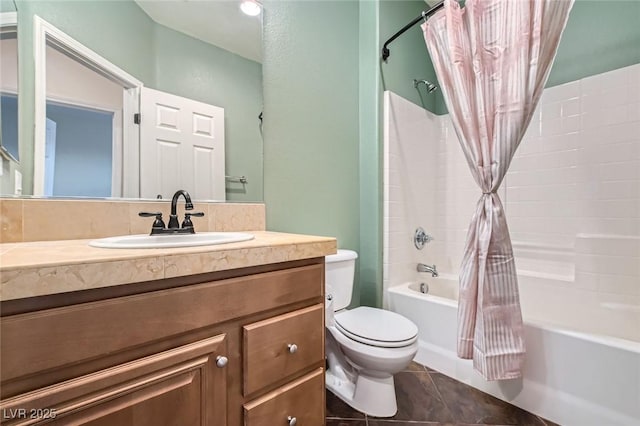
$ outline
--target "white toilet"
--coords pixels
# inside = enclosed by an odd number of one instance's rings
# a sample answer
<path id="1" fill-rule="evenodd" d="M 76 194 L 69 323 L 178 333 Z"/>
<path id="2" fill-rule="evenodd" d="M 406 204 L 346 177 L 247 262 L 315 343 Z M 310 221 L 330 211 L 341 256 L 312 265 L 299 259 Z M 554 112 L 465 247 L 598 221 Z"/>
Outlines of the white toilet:
<path id="1" fill-rule="evenodd" d="M 326 257 L 325 271 L 326 289 L 325 310 L 327 331 L 326 336 L 326 353 L 328 367 L 326 373 L 326 387 L 333 393 L 356 410 L 377 417 L 390 417 L 396 414 L 397 407 L 393 375 L 406 367 L 417 353 L 418 346 L 417 337 L 418 330 L 415 324 L 399 314 L 381 309 L 366 307 L 360 307 L 350 310 L 345 309 L 351 302 L 357 253 L 349 250 L 338 250 L 337 254 Z"/>

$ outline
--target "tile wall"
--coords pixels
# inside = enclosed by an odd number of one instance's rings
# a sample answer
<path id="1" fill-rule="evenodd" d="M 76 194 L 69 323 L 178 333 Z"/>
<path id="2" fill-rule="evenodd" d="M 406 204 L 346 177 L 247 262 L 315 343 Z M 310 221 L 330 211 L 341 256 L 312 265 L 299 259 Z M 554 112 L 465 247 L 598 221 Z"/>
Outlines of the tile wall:
<path id="1" fill-rule="evenodd" d="M 500 194 L 506 209 L 518 269 L 521 274 L 550 278 L 560 285 L 573 288 L 587 298 L 598 292 L 600 304 L 640 306 L 640 64 L 546 89 L 500 190 Z M 385 92 L 384 288 L 407 281 L 425 278 L 415 272 L 415 262 L 435 263 L 442 274 L 457 274 L 469 222 L 480 194 L 469 171 L 448 116 L 436 116 L 390 92 Z M 411 237 L 416 226 L 422 226 L 436 238 L 421 252 L 412 247 Z"/>
<path id="2" fill-rule="evenodd" d="M 433 166 L 437 147 L 421 141 L 428 140 L 437 140 L 440 132 L 440 118 L 396 95 L 385 92 L 385 104 L 394 104 L 389 110 L 394 123 L 402 122 L 402 126 L 385 126 L 384 193 L 384 221 L 386 226 L 383 241 L 383 253 L 384 259 L 383 280 L 386 284 L 392 276 L 396 283 L 406 282 L 413 279 L 416 271 L 416 263 L 421 262 L 426 263 L 435 261 L 428 256 L 429 249 L 422 252 L 415 250 L 412 240 L 415 228 L 420 225 L 428 232 L 434 231 L 428 227 L 430 221 L 424 218 L 433 218 L 437 211 L 433 196 L 436 186 L 436 170 Z"/>

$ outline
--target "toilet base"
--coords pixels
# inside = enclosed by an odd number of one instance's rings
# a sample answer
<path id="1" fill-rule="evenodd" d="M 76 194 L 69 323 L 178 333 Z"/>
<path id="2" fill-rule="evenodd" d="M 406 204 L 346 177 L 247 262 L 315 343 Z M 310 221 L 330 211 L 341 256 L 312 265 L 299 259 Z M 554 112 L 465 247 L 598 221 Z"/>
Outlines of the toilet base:
<path id="1" fill-rule="evenodd" d="M 391 417 L 395 415 L 397 411 L 397 406 L 393 375 L 386 375 L 370 376 L 359 371 L 355 383 L 336 376 L 328 369 L 326 372 L 326 386 L 331 392 L 353 408 L 368 415 L 376 417 Z"/>

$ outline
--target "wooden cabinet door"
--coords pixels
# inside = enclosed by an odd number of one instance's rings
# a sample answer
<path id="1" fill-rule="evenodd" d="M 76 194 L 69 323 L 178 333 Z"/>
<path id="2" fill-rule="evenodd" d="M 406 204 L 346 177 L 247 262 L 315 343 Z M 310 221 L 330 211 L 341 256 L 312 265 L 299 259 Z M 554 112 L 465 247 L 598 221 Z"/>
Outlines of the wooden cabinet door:
<path id="1" fill-rule="evenodd" d="M 218 359 L 227 355 L 226 335 L 219 335 L 120 365 L 10 398 L 1 402 L 2 424 L 7 425 L 27 425 L 44 423 L 54 425 L 129 426 L 223 426 L 227 424 L 226 414 L 227 370 L 224 360 L 218 363 Z"/>

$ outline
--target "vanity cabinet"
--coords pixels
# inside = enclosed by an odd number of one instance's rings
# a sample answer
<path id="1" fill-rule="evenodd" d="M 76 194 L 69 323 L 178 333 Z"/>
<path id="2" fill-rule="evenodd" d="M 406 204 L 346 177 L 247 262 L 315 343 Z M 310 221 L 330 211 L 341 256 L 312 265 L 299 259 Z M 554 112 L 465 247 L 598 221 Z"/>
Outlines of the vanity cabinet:
<path id="1" fill-rule="evenodd" d="M 307 260 L 143 283 L 3 303 L 3 316 L 0 320 L 1 378 L 0 422 L 7 425 L 48 424 L 70 424 L 134 426 L 190 425 L 235 426 L 278 425 L 319 426 L 324 424 L 324 310 L 323 306 L 324 258 Z"/>

